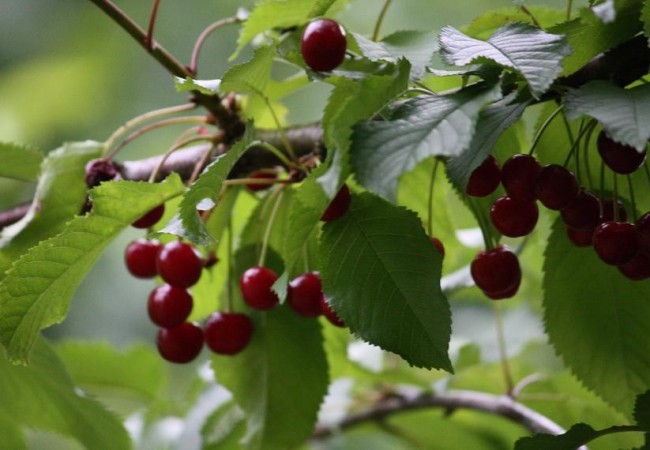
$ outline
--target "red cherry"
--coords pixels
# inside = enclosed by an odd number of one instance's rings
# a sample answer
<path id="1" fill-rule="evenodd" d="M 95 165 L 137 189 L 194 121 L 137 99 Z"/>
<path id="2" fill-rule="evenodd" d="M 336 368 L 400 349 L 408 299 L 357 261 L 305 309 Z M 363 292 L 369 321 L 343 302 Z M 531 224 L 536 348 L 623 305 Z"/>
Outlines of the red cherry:
<path id="1" fill-rule="evenodd" d="M 345 31 L 342 26 L 335 21 L 330 19 L 317 19 L 309 23 L 304 30 L 301 39 L 301 53 L 304 60 L 308 67 L 315 71 L 329 72 L 339 66 L 343 61 L 346 53 L 347 44 Z"/>
<path id="2" fill-rule="evenodd" d="M 505 236 L 512 237 L 519 237 L 527 235 L 533 231 L 538 219 L 538 209 L 535 201 L 527 201 L 517 200 L 506 196 L 498 199 L 493 203 L 490 213 L 491 220 L 496 229 Z"/>
<path id="3" fill-rule="evenodd" d="M 201 256 L 192 245 L 179 241 L 172 241 L 162 247 L 157 257 L 156 263 L 159 274 L 169 285 L 185 288 L 192 286 L 199 280 L 203 266 L 203 262 Z"/>
<path id="4" fill-rule="evenodd" d="M 573 244 L 578 247 L 588 247 L 592 245 L 593 230 L 577 230 L 566 226 L 567 235 Z"/>
<path id="5" fill-rule="evenodd" d="M 637 229 L 639 238 L 640 251 L 650 257 L 650 212 L 647 212 L 639 218 L 636 222 Z"/>
<path id="6" fill-rule="evenodd" d="M 257 171 L 250 174 L 247 178 L 258 179 L 277 179 L 277 174 L 271 172 L 265 171 Z M 271 184 L 253 183 L 249 183 L 244 186 L 249 190 L 255 192 L 269 189 L 273 185 Z"/>
<path id="7" fill-rule="evenodd" d="M 299 314 L 306 317 L 314 317 L 321 314 L 321 308 L 320 301 L 322 294 L 321 282 L 318 273 L 314 272 L 308 272 L 297 277 L 289 283 L 287 293 L 287 303 Z"/>
<path id="8" fill-rule="evenodd" d="M 509 158 L 503 165 L 501 171 L 501 181 L 509 197 L 524 201 L 531 201 L 536 200 L 536 180 L 541 170 L 541 167 L 538 162 L 533 156 L 525 154 L 516 154 Z"/>
<path id="9" fill-rule="evenodd" d="M 471 196 L 478 197 L 483 197 L 492 193 L 499 186 L 501 173 L 497 161 L 491 154 L 472 173 L 466 188 L 466 193 Z"/>
<path id="10" fill-rule="evenodd" d="M 148 314 L 153 323 L 161 327 L 168 328 L 174 327 L 179 325 L 186 321 L 192 311 L 193 305 L 193 298 L 186 289 L 164 284 L 155 288 L 150 294 L 148 298 Z"/>
<path id="11" fill-rule="evenodd" d="M 560 210 L 568 205 L 571 201 L 577 197 L 580 191 L 578 182 L 574 174 L 560 165 L 554 164 L 550 164 L 542 168 L 536 181 L 536 193 L 539 200 L 548 208 L 554 210 Z"/>
<path id="12" fill-rule="evenodd" d="M 598 136 L 597 145 L 598 151 L 605 164 L 613 171 L 619 174 L 629 174 L 634 172 L 644 163 L 646 156 L 646 151 L 644 148 L 640 153 L 636 148 L 615 142 L 602 130 Z"/>
<path id="13" fill-rule="evenodd" d="M 323 213 L 320 219 L 321 221 L 328 222 L 335 220 L 339 218 L 346 213 L 349 208 L 351 201 L 351 195 L 347 185 L 344 183 Z"/>
<path id="14" fill-rule="evenodd" d="M 637 253 L 639 248 L 639 241 L 637 231 L 635 225 L 627 222 L 620 222 L 608 221 L 599 225 L 594 232 L 593 239 L 593 244 L 596 251 L 601 260 L 610 265 L 622 265 L 631 261 Z"/>
<path id="15" fill-rule="evenodd" d="M 619 271 L 626 277 L 635 281 L 639 281 L 650 278 L 650 257 L 642 252 L 638 252 L 634 258 L 625 264 L 618 266 Z"/>
<path id="16" fill-rule="evenodd" d="M 336 312 L 332 309 L 330 305 L 323 294 L 320 299 L 321 310 L 324 316 L 334 325 L 342 328 L 346 327 L 345 323 L 340 319 Z"/>
<path id="17" fill-rule="evenodd" d="M 517 292 L 520 286 L 521 281 L 522 277 L 521 278 L 521 272 L 514 286 L 504 291 L 499 292 L 495 292 L 483 291 L 484 295 L 493 300 L 499 300 L 503 299 L 512 298 Z"/>
<path id="18" fill-rule="evenodd" d="M 444 245 L 441 240 L 435 237 L 430 237 L 431 241 L 442 257 L 444 258 L 445 254 L 445 249 Z"/>
<path id="19" fill-rule="evenodd" d="M 612 199 L 607 199 L 601 202 L 601 214 L 600 223 L 617 220 L 618 221 L 623 222 L 627 221 L 627 212 L 624 205 L 621 201 L 617 200 L 618 212 L 618 218 L 614 218 L 614 203 Z"/>
<path id="20" fill-rule="evenodd" d="M 493 249 L 481 251 L 473 260 L 470 267 L 471 274 L 477 286 L 485 292 L 500 293 L 508 292 L 512 288 L 517 285 L 521 277 L 521 270 L 517 256 L 508 248 L 502 244 Z"/>
<path id="21" fill-rule="evenodd" d="M 561 216 L 566 226 L 578 230 L 588 230 L 593 231 L 600 220 L 600 202 L 598 198 L 589 192 L 581 191 L 568 205 L 561 210 Z"/>
<path id="22" fill-rule="evenodd" d="M 143 229 L 149 228 L 157 223 L 161 219 L 164 214 L 165 210 L 165 205 L 161 204 L 150 211 L 134 222 L 133 221 L 132 226 L 136 228 Z"/>
<path id="23" fill-rule="evenodd" d="M 102 159 L 95 159 L 88 162 L 85 167 L 85 179 L 86 185 L 90 188 L 97 186 L 105 181 L 119 180 L 121 177 L 117 167 L 113 162 Z"/>
<path id="24" fill-rule="evenodd" d="M 250 341 L 253 331 L 253 324 L 249 316 L 242 313 L 224 312 L 214 312 L 206 321 L 204 326 L 205 340 L 208 347 L 214 352 L 218 354 L 229 355 L 233 355 L 238 353 L 245 349 Z"/>
<path id="25" fill-rule="evenodd" d="M 270 269 L 260 266 L 247 269 L 240 278 L 240 287 L 244 301 L 253 309 L 265 311 L 274 307 L 279 301 L 277 294 L 270 289 L 278 277 L 276 273 Z"/>
<path id="26" fill-rule="evenodd" d="M 185 322 L 176 327 L 170 328 L 161 328 L 158 333 L 157 338 L 157 347 L 160 354 L 163 358 L 171 362 L 178 363 L 188 363 L 197 357 L 201 350 L 204 342 L 203 333 L 200 327 L 194 323 Z"/>
<path id="27" fill-rule="evenodd" d="M 156 240 L 149 240 L 140 238 L 133 241 L 126 247 L 125 254 L 125 263 L 128 270 L 133 276 L 140 278 L 152 278 L 157 275 L 156 260 L 157 255 L 161 248 L 160 243 Z"/>

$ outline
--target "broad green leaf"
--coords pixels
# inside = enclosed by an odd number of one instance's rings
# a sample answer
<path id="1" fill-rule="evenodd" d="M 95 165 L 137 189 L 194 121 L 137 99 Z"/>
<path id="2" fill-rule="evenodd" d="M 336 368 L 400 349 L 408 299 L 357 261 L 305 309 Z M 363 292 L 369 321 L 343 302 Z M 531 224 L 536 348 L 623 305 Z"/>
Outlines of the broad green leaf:
<path id="1" fill-rule="evenodd" d="M 368 121 L 357 124 L 352 135 L 351 162 L 358 181 L 366 188 L 394 202 L 399 178 L 402 174 L 414 168 L 418 162 L 432 156 L 455 156 L 460 154 L 470 146 L 480 109 L 487 103 L 498 99 L 501 95 L 498 86 L 473 85 L 453 94 L 442 96 L 434 95 L 417 97 L 403 104 L 388 121 Z"/>
<path id="2" fill-rule="evenodd" d="M 575 248 L 566 236 L 562 222 L 558 220 L 553 227 L 545 255 L 543 284 L 544 290 L 544 319 L 546 331 L 552 344 L 565 363 L 587 388 L 591 389 L 620 411 L 630 415 L 637 395 L 646 391 L 650 385 L 650 353 L 638 350 L 650 345 L 650 337 L 647 332 L 650 321 L 650 305 L 646 300 L 650 295 L 650 282 L 633 282 L 622 276 L 615 267 L 608 266 L 599 259 L 592 248 Z"/>
<path id="3" fill-rule="evenodd" d="M 566 433 L 557 436 L 546 434 L 540 434 L 530 437 L 525 437 L 518 440 L 515 446 L 515 450 L 574 450 L 582 445 L 598 436 L 597 432 L 590 426 L 582 423 L 572 426 Z"/>
<path id="4" fill-rule="evenodd" d="M 139 401 L 150 402 L 159 398 L 166 386 L 167 374 L 165 363 L 151 346 L 133 346 L 123 351 L 119 350 L 105 342 L 73 341 L 66 341 L 56 346 L 56 351 L 76 384 L 94 395 L 109 395 L 114 398 L 117 393 L 125 397 L 132 398 Z"/>
<path id="5" fill-rule="evenodd" d="M 161 230 L 162 233 L 178 234 L 200 245 L 210 245 L 214 240 L 207 231 L 205 225 L 199 216 L 198 207 L 202 202 L 214 202 L 218 199 L 223 183 L 238 160 L 249 147 L 252 141 L 253 126 L 249 123 L 242 138 L 229 149 L 224 155 L 220 156 L 205 169 L 196 181 L 192 184 L 180 203 L 178 217 L 172 220 L 169 226 Z M 179 219 L 183 227 L 177 226 Z"/>
<path id="6" fill-rule="evenodd" d="M 422 228 L 418 217 L 408 210 L 393 205 L 368 193 L 357 196 L 353 195 L 351 207 L 342 218 L 324 225 L 320 246 L 320 269 L 324 291 L 333 307 L 352 332 L 370 343 L 398 354 L 410 364 L 419 367 L 453 370 L 447 353 L 451 330 L 450 307 L 440 289 L 441 258 Z"/>
<path id="7" fill-rule="evenodd" d="M 220 450 L 230 448 L 237 448 L 239 442 L 244 435 L 246 428 L 245 416 L 241 408 L 231 401 L 217 410 L 208 417 L 202 428 L 201 433 L 203 441 L 202 446 L 202 450 Z"/>
<path id="8" fill-rule="evenodd" d="M 130 440 L 119 419 L 95 401 L 79 394 L 53 350 L 41 339 L 35 344 L 32 360 L 30 366 L 15 366 L 10 364 L 8 360 L 0 357 L 0 398 L 2 398 L 2 410 L 10 416 L 12 420 L 26 427 L 54 431 L 74 438 L 87 448 L 113 450 L 131 448 Z M 2 440 L 3 446 L 7 444 L 4 434 Z"/>
<path id="9" fill-rule="evenodd" d="M 197 91 L 209 95 L 219 92 L 221 85 L 221 79 L 204 80 L 192 79 L 190 76 L 184 79 L 180 77 L 175 77 L 175 87 L 178 92 L 184 92 Z"/>
<path id="10" fill-rule="evenodd" d="M 443 28 L 440 35 L 441 49 L 441 55 L 446 62 L 458 66 L 462 66 L 481 60 L 491 60 L 500 65 L 514 69 L 520 73 L 528 81 L 531 92 L 537 98 L 546 91 L 561 70 L 562 59 L 571 52 L 564 36 L 546 33 L 538 28 L 523 23 L 511 23 L 500 28 L 486 41 L 474 39 L 449 26 Z"/>
<path id="11" fill-rule="evenodd" d="M 3 445 L 12 450 L 27 450 L 27 446 L 21 424 L 8 412 L 3 409 L 0 413 L 0 435 L 2 438 Z"/>
<path id="12" fill-rule="evenodd" d="M 155 184 L 125 181 L 105 183 L 91 191 L 93 209 L 87 216 L 77 217 L 68 223 L 62 232 L 32 248 L 15 262 L 0 285 L 0 342 L 5 346 L 12 362 L 26 363 L 35 340 L 40 330 L 65 318 L 72 295 L 103 250 L 122 230 L 149 210 L 184 191 L 184 186 L 178 175 L 172 175 L 162 182 Z"/>
<path id="13" fill-rule="evenodd" d="M 84 202 L 87 190 L 84 178 L 85 166 L 88 160 L 101 156 L 102 144 L 90 141 L 85 142 L 69 143 L 51 152 L 43 162 L 40 176 L 32 204 L 26 215 L 18 222 L 0 231 L 0 252 L 10 260 L 14 260 L 35 244 L 56 234 L 62 230 L 65 223 L 79 213 Z M 2 273 L 8 268 L 0 263 L 0 279 L 2 279 Z"/>
<path id="14" fill-rule="evenodd" d="M 642 427 L 646 428 L 646 430 L 650 431 L 650 391 L 646 391 L 646 392 L 637 396 L 634 408 L 634 418 L 637 424 Z"/>
<path id="15" fill-rule="evenodd" d="M 7 177 L 27 181 L 35 181 L 39 173 L 42 160 L 44 155 L 39 151 L 29 147 L 12 143 L 0 141 L 0 177 Z"/>
<path id="16" fill-rule="evenodd" d="M 334 4 L 338 4 L 339 7 L 350 1 L 351 0 L 312 0 L 313 5 L 311 9 L 308 14 L 309 17 L 316 17 L 325 15 L 328 11 Z"/>
<path id="17" fill-rule="evenodd" d="M 253 58 L 247 62 L 230 67 L 224 75 L 221 81 L 219 88 L 221 92 L 254 93 L 262 96 L 266 96 L 266 91 L 271 75 L 271 71 L 275 50 L 273 46 L 264 46 L 256 49 Z"/>
<path id="18" fill-rule="evenodd" d="M 465 191 L 467 184 L 472 173 L 491 153 L 494 146 L 503 132 L 519 119 L 530 102 L 530 99 L 516 99 L 512 94 L 489 106 L 480 112 L 477 122 L 475 132 L 469 147 L 458 156 L 450 158 L 447 165 L 447 172 L 450 179 L 461 192 Z"/>
<path id="19" fill-rule="evenodd" d="M 620 143 L 634 147 L 641 151 L 646 148 L 650 135 L 650 85 L 644 84 L 628 89 L 623 89 L 605 81 L 593 81 L 576 90 L 570 90 L 565 99 L 567 117 L 572 120 L 584 115 L 597 119 L 611 138 Z"/>
<path id="20" fill-rule="evenodd" d="M 513 22 L 520 22 L 535 25 L 533 18 L 544 29 L 556 24 L 564 21 L 566 17 L 566 10 L 562 9 L 554 9 L 544 6 L 527 5 L 528 13 L 521 8 L 515 7 L 502 8 L 495 10 L 491 10 L 473 19 L 469 25 L 461 29 L 465 34 L 478 39 L 486 39 L 499 28 Z"/>
<path id="21" fill-rule="evenodd" d="M 284 304 L 264 313 L 253 313 L 254 333 L 249 346 L 235 357 L 213 357 L 213 365 L 218 381 L 233 393 L 235 400 L 246 414 L 247 428 L 243 441 L 246 449 L 253 450 L 261 449 L 268 450 L 293 448 L 304 442 L 312 433 L 321 401 L 327 390 L 328 381 L 326 357 L 323 350 L 320 326 L 318 320 L 301 317 Z"/>

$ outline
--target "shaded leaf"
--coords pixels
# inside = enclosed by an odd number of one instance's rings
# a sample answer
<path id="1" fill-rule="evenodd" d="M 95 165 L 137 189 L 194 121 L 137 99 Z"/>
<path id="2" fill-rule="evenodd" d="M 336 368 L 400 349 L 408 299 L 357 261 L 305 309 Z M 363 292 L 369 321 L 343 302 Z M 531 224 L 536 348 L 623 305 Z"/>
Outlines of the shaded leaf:
<path id="1" fill-rule="evenodd" d="M 27 181 L 35 181 L 38 176 L 43 156 L 41 152 L 30 147 L 7 142 L 0 142 L 0 177 L 7 177 Z"/>
<path id="2" fill-rule="evenodd" d="M 597 432 L 591 427 L 585 424 L 575 424 L 566 433 L 557 436 L 546 434 L 540 434 L 530 437 L 525 437 L 518 440 L 515 445 L 515 450 L 574 450 L 590 440 L 598 436 Z"/>
<path id="3" fill-rule="evenodd" d="M 650 431 L 650 391 L 646 391 L 646 392 L 637 396 L 634 408 L 634 419 L 639 426 L 644 427 L 648 431 Z"/>

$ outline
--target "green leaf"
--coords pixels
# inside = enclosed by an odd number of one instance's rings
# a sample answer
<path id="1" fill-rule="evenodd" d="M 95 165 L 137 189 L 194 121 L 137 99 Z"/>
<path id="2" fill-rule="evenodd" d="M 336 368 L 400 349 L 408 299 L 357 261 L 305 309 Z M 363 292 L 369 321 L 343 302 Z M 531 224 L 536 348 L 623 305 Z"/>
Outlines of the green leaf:
<path id="1" fill-rule="evenodd" d="M 223 155 L 219 157 L 204 170 L 196 181 L 192 184 L 180 203 L 178 217 L 172 220 L 168 227 L 164 228 L 159 232 L 180 235 L 199 245 L 210 245 L 213 241 L 198 213 L 197 209 L 200 203 L 207 201 L 212 202 L 216 201 L 221 191 L 223 183 L 238 160 L 249 147 L 252 141 L 253 129 L 252 123 L 248 123 L 243 137 L 236 143 Z M 177 223 L 180 218 L 182 229 Z"/>
<path id="2" fill-rule="evenodd" d="M 311 9 L 308 14 L 309 17 L 316 17 L 325 15 L 330 8 L 337 2 L 341 4 L 346 3 L 350 0 L 343 1 L 337 0 L 312 0 L 313 5 Z"/>
<path id="3" fill-rule="evenodd" d="M 404 208 L 395 206 L 369 193 L 358 195 L 354 195 L 350 208 L 342 218 L 324 225 L 320 248 L 320 269 L 324 291 L 335 310 L 353 333 L 370 343 L 398 354 L 413 366 L 453 370 L 447 353 L 451 330 L 450 307 L 440 289 L 441 257 L 422 228 L 418 216 Z"/>
<path id="4" fill-rule="evenodd" d="M 131 448 L 130 440 L 119 419 L 94 400 L 79 395 L 60 361 L 52 349 L 41 339 L 35 345 L 31 364 L 27 366 L 13 366 L 5 358 L 0 358 L 0 398 L 2 398 L 2 411 L 10 416 L 12 420 L 27 427 L 54 431 L 76 439 L 87 448 L 113 450 Z M 7 444 L 3 435 L 3 445 Z"/>
<path id="5" fill-rule="evenodd" d="M 593 428 L 588 425 L 580 423 L 572 426 L 566 433 L 557 436 L 546 434 L 540 434 L 530 437 L 525 437 L 518 440 L 515 445 L 515 450 L 574 450 L 599 435 Z"/>
<path id="6" fill-rule="evenodd" d="M 271 46 L 264 46 L 256 49 L 253 58 L 247 62 L 230 67 L 224 75 L 219 88 L 221 92 L 254 93 L 265 97 L 268 84 L 271 77 L 271 71 L 274 55 L 275 57 L 275 48 Z"/>
<path id="7" fill-rule="evenodd" d="M 417 163 L 431 156 L 453 156 L 461 154 L 471 143 L 477 119 L 482 106 L 501 97 L 499 86 L 486 86 L 481 84 L 471 86 L 453 94 L 442 96 L 435 95 L 418 97 L 408 101 L 395 112 L 389 121 L 370 121 L 362 122 L 355 126 L 351 146 L 351 162 L 359 182 L 368 189 L 394 202 L 400 175 L 414 168 Z"/>
<path id="8" fill-rule="evenodd" d="M 184 92 L 197 91 L 209 95 L 219 92 L 222 81 L 221 79 L 203 80 L 193 79 L 190 77 L 183 78 L 179 77 L 175 77 L 175 87 L 178 92 Z"/>
<path id="9" fill-rule="evenodd" d="M 0 177 L 7 177 L 27 181 L 35 181 L 38 176 L 43 156 L 41 152 L 33 148 L 13 143 L 5 142 L 0 142 Z"/>
<path id="10" fill-rule="evenodd" d="M 470 24 L 462 29 L 465 34 L 478 39 L 482 39 L 487 38 L 499 28 L 513 22 L 527 23 L 531 25 L 535 25 L 535 21 L 540 24 L 543 30 L 551 26 L 564 21 L 566 16 L 566 10 L 558 8 L 554 9 L 544 6 L 527 5 L 527 12 L 519 7 L 510 7 L 491 10 L 473 19 Z"/>
<path id="11" fill-rule="evenodd" d="M 645 35 L 649 37 L 650 37 L 650 2 L 645 1 L 643 4 L 641 14 L 641 18 L 643 22 L 643 30 Z"/>
<path id="12" fill-rule="evenodd" d="M 561 71 L 561 63 L 563 58 L 571 52 L 564 36 L 550 34 L 530 25 L 519 23 L 511 23 L 500 28 L 486 41 L 474 39 L 449 26 L 442 28 L 440 36 L 442 58 L 452 65 L 463 66 L 479 60 L 491 60 L 502 66 L 508 67 L 516 70 L 528 81 L 531 92 L 537 98 L 546 91 L 553 81 Z"/>
<path id="13" fill-rule="evenodd" d="M 456 157 L 450 158 L 447 165 L 447 172 L 450 179 L 461 192 L 465 192 L 467 184 L 472 173 L 488 157 L 501 134 L 520 118 L 530 102 L 530 99 L 516 99 L 514 95 L 510 95 L 482 110 L 477 120 L 476 129 L 469 148 Z"/>
<path id="14" fill-rule="evenodd" d="M 125 181 L 105 183 L 91 191 L 93 209 L 87 216 L 73 218 L 61 233 L 33 247 L 15 262 L 0 285 L 0 341 L 7 349 L 10 359 L 16 362 L 25 363 L 29 357 L 30 351 L 40 330 L 65 318 L 72 295 L 103 250 L 122 230 L 149 210 L 184 191 L 184 186 L 178 175 L 172 175 L 163 182 L 156 184 Z"/>
<path id="15" fill-rule="evenodd" d="M 637 396 L 634 408 L 634 419 L 639 426 L 644 427 L 648 431 L 650 431 L 650 391 L 646 391 L 646 392 Z"/>
<path id="16" fill-rule="evenodd" d="M 650 85 L 644 84 L 628 89 L 623 89 L 605 81 L 593 81 L 576 90 L 570 90 L 565 99 L 567 119 L 573 120 L 583 115 L 587 115 L 596 119 L 600 122 L 607 133 L 614 141 L 637 148 L 640 152 L 646 148 L 650 135 Z"/>
<path id="17" fill-rule="evenodd" d="M 208 417 L 201 430 L 202 440 L 202 450 L 220 450 L 230 448 L 237 448 L 239 442 L 244 435 L 246 428 L 245 416 L 241 408 L 231 401 L 217 410 Z"/>
<path id="18" fill-rule="evenodd" d="M 304 442 L 312 433 L 321 401 L 327 390 L 328 382 L 326 357 L 323 350 L 320 326 L 318 320 L 302 318 L 284 304 L 264 313 L 253 313 L 254 333 L 249 346 L 235 357 L 213 357 L 213 365 L 218 381 L 233 393 L 236 401 L 246 414 L 247 432 L 242 440 L 248 450 L 269 450 L 293 448 Z M 287 391 L 290 386 L 291 394 Z"/>
<path id="19" fill-rule="evenodd" d="M 650 282 L 632 282 L 622 276 L 615 267 L 608 266 L 599 259 L 592 248 L 575 248 L 568 239 L 562 223 L 559 219 L 554 225 L 545 254 L 543 287 L 544 291 L 544 317 L 545 327 L 550 341 L 564 362 L 581 381 L 619 411 L 629 414 L 632 409 L 637 395 L 646 391 L 650 385 L 650 353 L 638 350 L 650 346 L 650 336 L 647 332 L 650 322 L 650 305 L 646 300 L 650 295 Z"/>

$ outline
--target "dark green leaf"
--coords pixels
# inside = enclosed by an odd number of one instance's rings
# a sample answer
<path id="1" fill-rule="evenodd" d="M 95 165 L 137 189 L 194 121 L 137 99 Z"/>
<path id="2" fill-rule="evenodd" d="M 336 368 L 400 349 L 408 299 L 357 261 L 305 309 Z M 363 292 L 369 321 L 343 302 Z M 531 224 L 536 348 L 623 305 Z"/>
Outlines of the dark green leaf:
<path id="1" fill-rule="evenodd" d="M 414 168 L 418 162 L 432 156 L 457 156 L 470 146 L 480 109 L 487 103 L 498 99 L 501 95 L 498 86 L 474 85 L 453 94 L 442 96 L 435 95 L 418 97 L 408 101 L 397 110 L 388 122 L 372 121 L 362 122 L 355 126 L 351 146 L 351 161 L 358 181 L 368 189 L 391 200 L 395 199 L 399 177 Z"/>
<path id="2" fill-rule="evenodd" d="M 264 96 L 271 77 L 271 70 L 275 51 L 274 47 L 268 46 L 264 46 L 256 49 L 252 59 L 244 63 L 230 67 L 224 75 L 219 88 L 221 92 L 226 93 L 231 91 L 241 93 L 253 93 Z"/>
<path id="3" fill-rule="evenodd" d="M 91 213 L 82 217 L 77 217 L 67 224 L 64 231 L 32 248 L 14 263 L 0 284 L 0 340 L 7 350 L 11 359 L 16 362 L 26 363 L 30 351 L 40 330 L 65 318 L 72 295 L 103 250 L 122 230 L 149 210 L 184 191 L 184 186 L 178 175 L 172 175 L 162 182 L 155 184 L 125 181 L 105 183 L 91 191 L 93 206 Z"/>
<path id="4" fill-rule="evenodd" d="M 441 55 L 448 63 L 459 66 L 463 66 L 479 60 L 491 60 L 500 65 L 514 69 L 520 73 L 528 81 L 531 92 L 537 98 L 546 91 L 556 77 L 561 71 L 561 63 L 563 58 L 571 52 L 563 36 L 546 33 L 538 28 L 523 23 L 510 23 L 498 29 L 486 42 L 472 38 L 449 26 L 442 29 L 440 37 L 441 47 Z"/>
<path id="5" fill-rule="evenodd" d="M 634 418 L 637 424 L 638 425 L 645 428 L 648 431 L 650 431 L 650 391 L 646 391 L 646 392 L 637 396 L 634 408 Z"/>
<path id="6" fill-rule="evenodd" d="M 564 434 L 556 436 L 545 434 L 540 434 L 530 437 L 525 437 L 518 440 L 515 446 L 515 450 L 574 450 L 590 440 L 597 437 L 597 433 L 591 426 L 584 424 L 576 424 Z"/>
<path id="7" fill-rule="evenodd" d="M 646 148 L 650 135 L 650 85 L 645 84 L 629 89 L 623 89 L 605 81 L 592 81 L 579 89 L 569 91 L 565 99 L 567 117 L 571 120 L 575 119 L 582 115 L 587 115 L 596 119 L 600 122 L 607 133 L 613 140 L 636 148 L 640 151 Z"/>
<path id="8" fill-rule="evenodd" d="M 644 2 L 643 5 L 641 13 L 641 18 L 643 22 L 643 26 L 644 34 L 649 37 L 650 37 L 650 3 L 648 2 Z"/>
<path id="9" fill-rule="evenodd" d="M 396 353 L 414 366 L 453 370 L 447 353 L 451 329 L 450 307 L 440 289 L 441 258 L 422 228 L 418 217 L 414 213 L 367 193 L 354 197 L 350 209 L 343 217 L 324 226 L 320 250 L 320 268 L 324 290 L 333 307 L 353 333 L 372 344 Z"/>
<path id="10" fill-rule="evenodd" d="M 43 157 L 42 153 L 32 148 L 14 143 L 0 142 L 0 177 L 6 177 L 29 181 L 35 181 L 39 173 L 41 164 Z"/>

